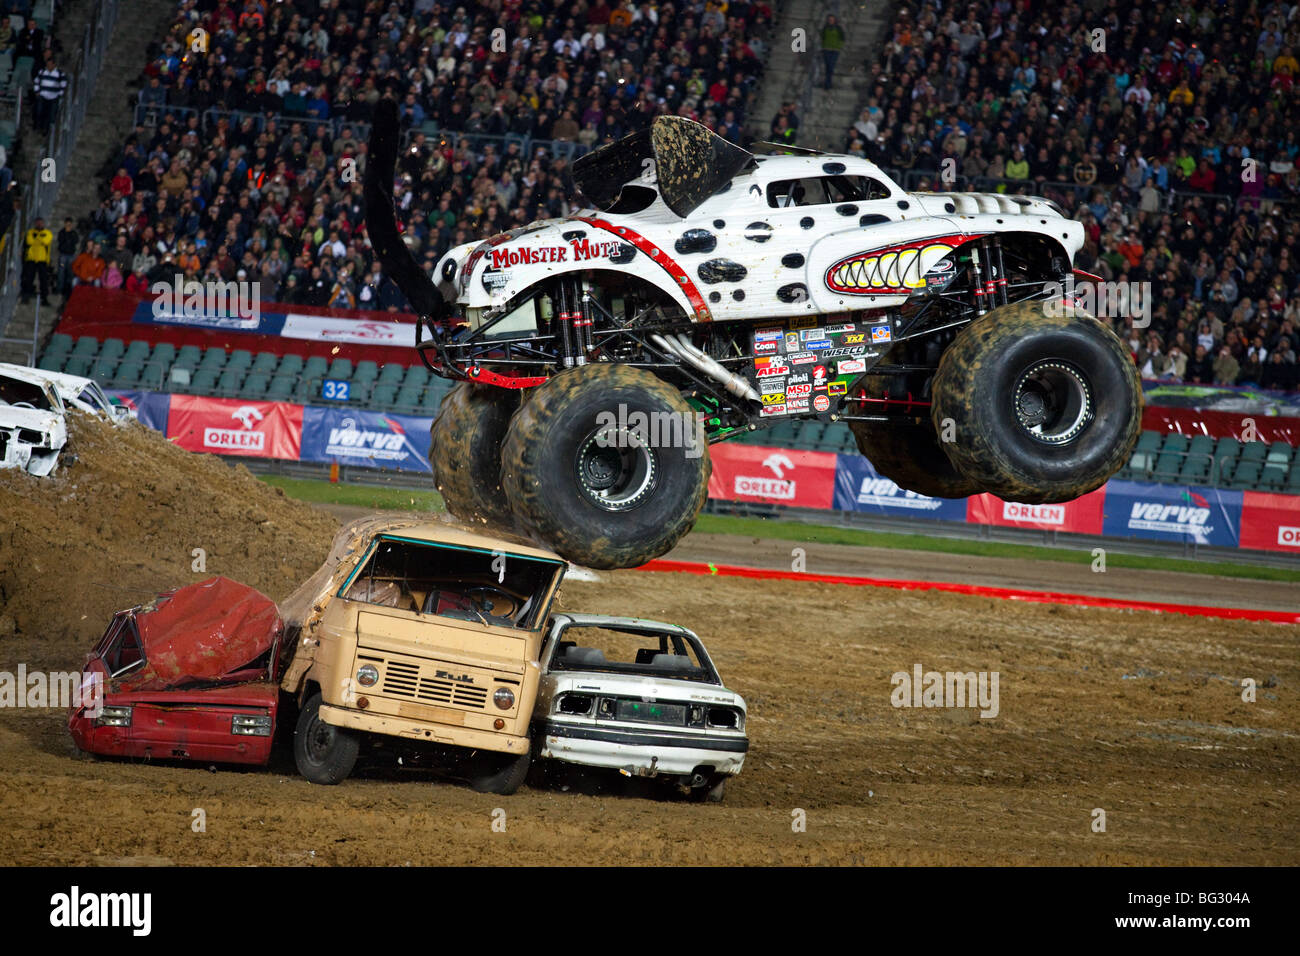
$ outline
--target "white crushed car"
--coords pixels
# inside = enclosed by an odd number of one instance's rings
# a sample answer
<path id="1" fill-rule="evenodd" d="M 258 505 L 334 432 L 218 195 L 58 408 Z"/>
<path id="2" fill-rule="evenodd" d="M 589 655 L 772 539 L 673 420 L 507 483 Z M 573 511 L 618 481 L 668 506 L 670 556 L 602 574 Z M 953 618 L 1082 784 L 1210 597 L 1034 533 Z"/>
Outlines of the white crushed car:
<path id="1" fill-rule="evenodd" d="M 28 369 L 23 370 L 37 373 L 50 382 L 67 407 L 99 415 L 116 424 L 121 424 L 135 417 L 128 406 L 115 403 L 94 379 L 65 373 Z M 0 364 L 0 371 L 17 367 Z"/>
<path id="2" fill-rule="evenodd" d="M 21 366 L 5 365 L 0 368 L 0 468 L 22 469 L 35 476 L 44 477 L 52 473 L 67 439 L 64 404 L 58 393 L 42 371 Z"/>
<path id="3" fill-rule="evenodd" d="M 542 674 L 534 721 L 534 738 L 538 756 L 584 766 L 617 770 L 628 776 L 666 778 L 695 799 L 721 802 L 727 778 L 741 772 L 749 744 L 745 729 L 747 707 L 742 697 L 724 686 L 698 635 L 681 626 L 625 617 L 568 613 L 555 615 L 540 661 Z"/>

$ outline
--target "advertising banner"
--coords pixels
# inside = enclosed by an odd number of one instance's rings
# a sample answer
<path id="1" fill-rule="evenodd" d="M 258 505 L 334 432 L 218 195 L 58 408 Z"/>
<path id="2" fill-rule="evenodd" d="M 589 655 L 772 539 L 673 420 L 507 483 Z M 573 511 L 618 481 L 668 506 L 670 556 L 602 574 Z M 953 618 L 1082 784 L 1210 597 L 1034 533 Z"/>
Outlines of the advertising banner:
<path id="1" fill-rule="evenodd" d="M 302 414 L 302 440 L 300 458 L 304 461 L 431 472 L 431 466 L 427 456 L 432 418 L 382 413 L 350 408 L 338 409 L 307 406 Z"/>
<path id="2" fill-rule="evenodd" d="M 834 489 L 837 455 L 833 453 L 771 448 L 752 445 L 727 443 L 712 446 L 709 450 L 713 465 L 709 486 L 709 497 L 724 500 L 762 502 L 797 507 L 831 509 Z"/>
<path id="3" fill-rule="evenodd" d="M 136 390 L 105 390 L 110 397 L 118 399 L 124 405 L 134 411 L 139 422 L 155 430 L 166 433 L 171 396 L 167 394 Z"/>
<path id="4" fill-rule="evenodd" d="M 1084 534 L 1101 534 L 1103 522 L 1103 504 L 1106 494 L 1106 485 L 1077 499 L 1065 503 L 1032 505 L 1005 501 L 988 494 L 977 495 L 968 499 L 967 521 L 974 523 Z"/>
<path id="5" fill-rule="evenodd" d="M 1234 547 L 1238 545 L 1242 514 L 1242 492 L 1234 490 L 1142 483 L 1112 479 L 1106 487 L 1105 522 L 1101 533 L 1117 537 L 1135 537 L 1169 541 L 1193 541 L 1198 544 Z"/>
<path id="6" fill-rule="evenodd" d="M 303 419 L 303 406 L 285 403 L 259 402 L 185 395 L 172 395 L 166 435 L 180 447 L 196 452 L 255 457 L 299 460 Z"/>
<path id="7" fill-rule="evenodd" d="M 932 498 L 902 489 L 893 480 L 879 476 L 867 458 L 860 455 L 837 454 L 833 507 L 837 510 L 866 512 L 878 515 L 900 516 L 939 520 L 962 521 L 966 520 L 967 504 L 965 499 Z"/>
<path id="8" fill-rule="evenodd" d="M 1278 551 L 1300 556 L 1300 495 L 1245 491 L 1243 495 L 1239 546 L 1243 548 Z"/>

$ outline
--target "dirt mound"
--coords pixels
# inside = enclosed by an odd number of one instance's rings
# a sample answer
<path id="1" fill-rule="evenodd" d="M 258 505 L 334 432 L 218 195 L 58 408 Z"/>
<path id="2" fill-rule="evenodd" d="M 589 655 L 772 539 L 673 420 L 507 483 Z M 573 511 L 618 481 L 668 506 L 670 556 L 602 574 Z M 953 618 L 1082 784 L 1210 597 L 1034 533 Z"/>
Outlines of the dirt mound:
<path id="1" fill-rule="evenodd" d="M 326 555 L 337 524 L 334 518 L 255 479 L 243 465 L 231 466 L 215 456 L 194 454 L 175 446 L 159 433 L 137 424 L 119 428 L 92 416 L 69 414 L 69 442 L 54 477 L 41 479 L 14 470 L 0 473 L 0 661 L 26 661 L 29 667 L 62 668 L 76 664 L 115 610 L 131 606 L 163 590 L 219 574 L 243 581 L 279 601 L 317 568 Z"/>

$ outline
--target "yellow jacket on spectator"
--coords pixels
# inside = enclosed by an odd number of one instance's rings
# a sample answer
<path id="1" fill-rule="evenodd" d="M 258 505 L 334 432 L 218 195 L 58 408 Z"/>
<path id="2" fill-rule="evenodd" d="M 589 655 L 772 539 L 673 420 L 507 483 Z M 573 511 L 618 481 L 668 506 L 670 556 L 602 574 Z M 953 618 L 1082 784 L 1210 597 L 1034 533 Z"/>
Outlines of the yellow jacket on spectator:
<path id="1" fill-rule="evenodd" d="M 1190 106 L 1194 101 L 1194 95 L 1184 80 L 1170 93 L 1168 99 L 1170 103 Z"/>
<path id="2" fill-rule="evenodd" d="M 33 227 L 26 232 L 26 242 L 27 246 L 26 257 L 27 261 L 49 263 L 51 246 L 53 242 L 53 235 L 48 228 L 37 229 Z"/>

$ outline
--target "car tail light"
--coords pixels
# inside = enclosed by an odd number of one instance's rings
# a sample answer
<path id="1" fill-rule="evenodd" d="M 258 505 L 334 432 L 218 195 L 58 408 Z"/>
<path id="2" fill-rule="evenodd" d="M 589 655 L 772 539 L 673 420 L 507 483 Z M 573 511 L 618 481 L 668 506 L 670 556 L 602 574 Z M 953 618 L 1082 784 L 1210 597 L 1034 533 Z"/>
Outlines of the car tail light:
<path id="1" fill-rule="evenodd" d="M 593 697 L 583 694 L 566 693 L 561 695 L 555 702 L 555 713 L 575 715 L 589 715 L 592 709 Z"/>
<path id="2" fill-rule="evenodd" d="M 703 707 L 699 706 L 691 706 L 688 711 L 687 722 L 689 726 L 703 726 L 705 722 L 705 711 Z"/>
<path id="3" fill-rule="evenodd" d="M 95 720 L 94 725 L 98 727 L 103 726 L 130 727 L 132 723 L 132 706 L 104 706 L 100 714 Z"/>
<path id="4" fill-rule="evenodd" d="M 232 735 L 259 736 L 271 736 L 273 728 L 272 719 L 269 713 L 260 714 L 242 714 L 233 716 L 231 731 Z"/>
<path id="5" fill-rule="evenodd" d="M 713 707 L 708 710 L 708 726 L 713 727 L 741 730 L 742 720 L 739 711 L 732 708 L 722 707 Z"/>

